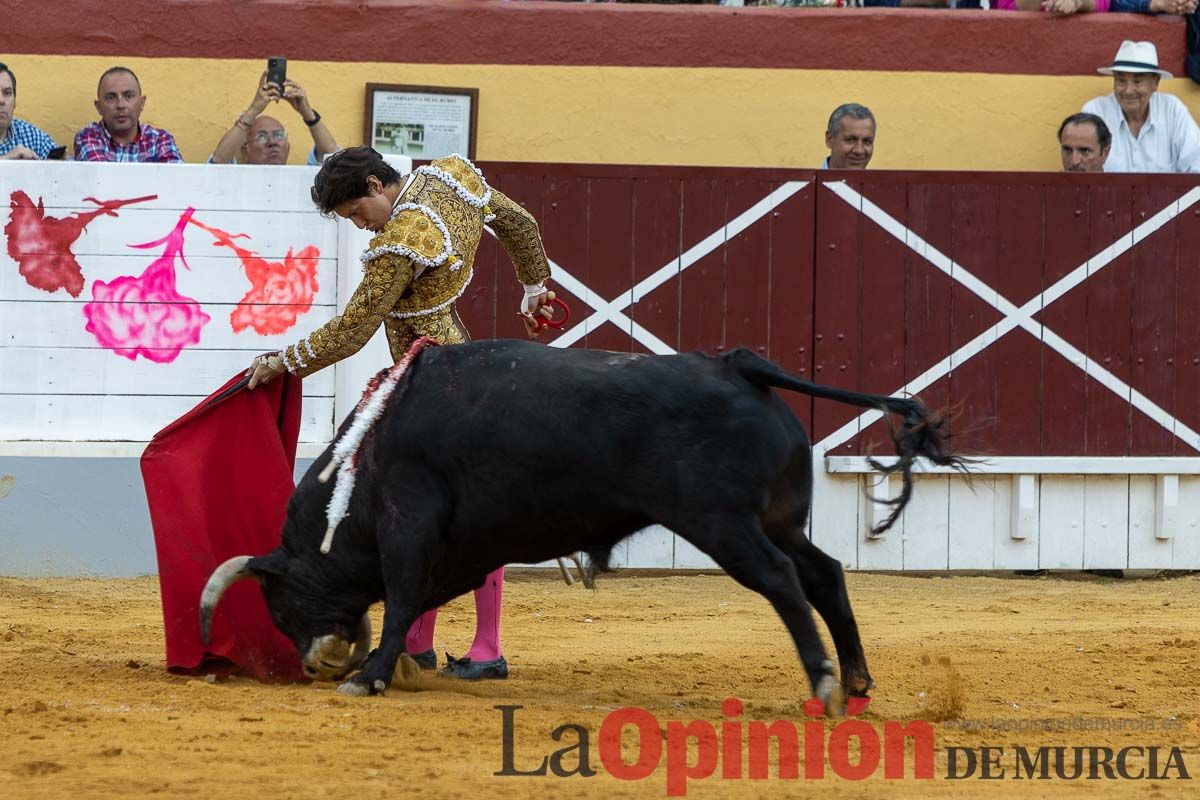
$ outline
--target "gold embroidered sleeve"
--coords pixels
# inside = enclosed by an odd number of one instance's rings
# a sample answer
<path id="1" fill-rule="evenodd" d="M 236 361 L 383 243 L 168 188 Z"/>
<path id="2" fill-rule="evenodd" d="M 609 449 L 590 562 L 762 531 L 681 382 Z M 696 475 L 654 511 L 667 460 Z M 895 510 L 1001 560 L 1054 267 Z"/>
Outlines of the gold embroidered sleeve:
<path id="1" fill-rule="evenodd" d="M 529 212 L 493 187 L 491 191 L 490 207 L 495 216 L 490 225 L 507 252 L 514 265 L 517 276 L 521 283 L 528 285 L 538 283 L 550 277 L 550 271 L 536 220 Z"/>
<path id="2" fill-rule="evenodd" d="M 368 262 L 364 277 L 349 300 L 342 314 L 333 318 L 300 342 L 286 348 L 282 354 L 287 369 L 302 378 L 355 353 L 364 346 L 378 329 L 385 317 L 395 306 L 401 294 L 413 279 L 414 269 L 410 260 L 406 257 L 393 254 L 382 254 Z"/>

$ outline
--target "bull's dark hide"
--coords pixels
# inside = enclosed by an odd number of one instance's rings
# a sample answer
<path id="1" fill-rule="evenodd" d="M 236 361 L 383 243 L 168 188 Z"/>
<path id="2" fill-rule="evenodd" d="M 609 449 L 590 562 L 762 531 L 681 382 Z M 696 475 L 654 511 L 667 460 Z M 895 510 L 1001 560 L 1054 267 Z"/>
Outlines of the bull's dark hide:
<path id="1" fill-rule="evenodd" d="M 917 455 L 961 467 L 944 449 L 942 421 L 916 400 L 859 394 L 820 386 L 788 374 L 744 349 L 715 358 L 697 354 L 658 356 L 549 348 L 527 342 L 489 340 L 427 350 L 413 363 L 360 452 L 355 493 L 328 555 L 319 554 L 332 485 L 316 479 L 329 460 L 329 451 L 316 461 L 291 498 L 280 549 L 249 561 L 240 574 L 259 580 L 277 626 L 294 641 L 310 669 L 330 678 L 349 666 L 310 656 L 328 643 L 352 641 L 358 618 L 373 602 L 386 601 L 381 644 L 360 673 L 342 686 L 348 693 L 380 692 L 389 685 L 409 626 L 416 616 L 480 585 L 487 573 L 502 564 L 538 562 L 582 550 L 600 567 L 619 540 L 652 523 L 662 524 L 710 556 L 736 580 L 767 597 L 785 621 L 816 694 L 829 700 L 836 684 L 808 606 L 824 616 L 836 645 L 846 691 L 862 695 L 871 684 L 839 563 L 814 548 L 805 533 L 812 492 L 812 453 L 804 428 L 773 389 L 778 388 L 888 412 L 896 417 L 894 432 L 904 489 L 893 510 L 898 514 L 911 493 L 910 465 Z"/>

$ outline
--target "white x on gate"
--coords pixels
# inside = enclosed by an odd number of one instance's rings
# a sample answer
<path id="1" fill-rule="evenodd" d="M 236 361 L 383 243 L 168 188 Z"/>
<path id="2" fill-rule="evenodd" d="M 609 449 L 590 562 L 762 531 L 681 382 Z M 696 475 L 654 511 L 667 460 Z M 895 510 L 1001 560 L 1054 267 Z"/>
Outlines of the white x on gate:
<path id="1" fill-rule="evenodd" d="M 578 323 L 565 330 L 551 345 L 555 347 L 568 347 L 609 321 L 656 354 L 673 354 L 674 349 L 626 315 L 624 310 L 685 270 L 756 222 L 807 185 L 808 181 L 792 181 L 783 184 L 735 218 L 613 300 L 607 301 L 592 291 L 560 265 L 551 261 L 552 277 L 559 285 L 593 309 L 593 313 Z"/>
<path id="2" fill-rule="evenodd" d="M 1018 327 L 1059 353 L 1086 374 L 1195 449 L 1200 450 L 1200 435 L 1041 323 L 1033 320 L 1033 316 L 1200 201 L 1200 187 L 1194 188 L 1107 246 L 1035 297 L 1018 307 L 843 181 L 823 183 L 825 187 L 928 262 L 1002 314 L 1004 318 L 890 394 L 917 394 Z M 612 301 L 605 300 L 557 263 L 550 261 L 554 281 L 593 309 L 593 313 L 563 332 L 551 346 L 568 347 L 609 321 L 656 354 L 672 354 L 675 350 L 623 312 L 632 305 L 748 228 L 809 183 L 796 180 L 783 185 Z M 868 410 L 812 446 L 816 458 L 847 441 L 881 417 L 881 412 Z"/>
<path id="3" fill-rule="evenodd" d="M 1200 199 L 1200 187 L 1194 188 L 1087 260 L 1040 294 L 1018 307 L 906 227 L 878 206 L 842 181 L 823 184 L 832 192 L 924 259 L 1004 315 L 1003 319 L 891 394 L 918 393 L 994 343 L 1007 333 L 1019 327 L 1061 354 L 1071 363 L 1190 446 L 1200 451 L 1200 435 L 1113 374 L 1099 365 L 1042 323 L 1036 322 L 1032 316 L 1061 297 L 1192 206 Z M 819 457 L 848 440 L 882 416 L 877 410 L 862 414 L 814 445 L 814 456 Z"/>

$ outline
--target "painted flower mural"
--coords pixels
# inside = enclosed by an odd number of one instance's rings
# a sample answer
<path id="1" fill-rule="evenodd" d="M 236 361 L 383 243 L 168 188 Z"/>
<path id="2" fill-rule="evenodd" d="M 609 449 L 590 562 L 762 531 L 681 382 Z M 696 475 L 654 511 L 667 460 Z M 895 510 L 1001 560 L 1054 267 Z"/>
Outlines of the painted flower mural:
<path id="1" fill-rule="evenodd" d="M 190 223 L 214 235 L 217 241 L 213 245 L 228 247 L 238 255 L 251 286 L 230 315 L 231 326 L 236 333 L 251 328 L 260 335 L 282 334 L 296 324 L 298 317 L 309 310 L 318 289 L 317 269 L 320 250 L 313 246 L 306 246 L 295 254 L 290 246 L 282 262 L 267 260 L 252 250 L 239 246 L 234 240 L 251 238 L 245 234 L 233 234 L 204 224 L 193 218 Z"/>
<path id="2" fill-rule="evenodd" d="M 103 215 L 117 217 L 116 209 L 126 205 L 154 200 L 157 195 L 122 200 L 100 201 L 89 196 L 83 201 L 96 204 L 100 208 L 85 212 L 77 212 L 66 218 L 46 217 L 42 197 L 35 205 L 29 195 L 19 189 L 10 194 L 11 217 L 4 229 L 7 240 L 7 254 L 18 263 L 19 272 L 30 286 L 49 292 L 65 289 L 72 297 L 78 297 L 84 288 L 84 278 L 81 267 L 71 249 L 91 221 Z"/>
<path id="3" fill-rule="evenodd" d="M 84 306 L 83 312 L 87 321 L 86 328 L 102 346 L 133 361 L 140 355 L 153 362 L 166 363 L 174 361 L 184 348 L 199 343 L 201 331 L 211 318 L 201 308 L 198 302 L 179 293 L 176 288 L 176 260 L 189 268 L 183 256 L 184 231 L 195 210 L 189 207 L 181 216 L 173 231 L 158 241 L 129 246 L 142 249 L 164 246 L 163 254 L 139 276 L 120 276 L 109 282 L 95 281 L 92 288 L 93 300 Z"/>

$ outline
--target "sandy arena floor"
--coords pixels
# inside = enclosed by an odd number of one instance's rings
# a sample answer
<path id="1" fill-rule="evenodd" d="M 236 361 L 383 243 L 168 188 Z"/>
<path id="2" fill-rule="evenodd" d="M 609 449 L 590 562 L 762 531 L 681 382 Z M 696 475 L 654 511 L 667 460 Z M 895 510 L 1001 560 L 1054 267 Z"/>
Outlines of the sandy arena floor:
<path id="1" fill-rule="evenodd" d="M 427 677 L 419 687 L 372 699 L 342 698 L 327 684 L 276 688 L 237 678 L 213 683 L 164 671 L 156 580 L 0 580 L 0 796 L 10 798 L 204 797 L 393 798 L 666 797 L 665 763 L 645 781 L 619 781 L 603 771 L 597 752 L 601 722 L 617 706 L 643 706 L 661 721 L 703 719 L 720 726 L 722 699 L 735 696 L 746 703 L 745 719 L 802 721 L 807 688 L 783 627 L 766 603 L 722 576 L 605 575 L 596 594 L 540 574 L 511 575 L 506 594 L 505 649 L 514 673 L 508 681 L 466 686 Z M 935 781 L 886 781 L 881 770 L 864 782 L 847 781 L 828 772 L 822 781 L 748 780 L 696 779 L 687 785 L 694 798 L 820 795 L 824 797 L 1076 797 L 1084 788 L 1107 797 L 1200 797 L 1200 576 L 1139 580 L 849 575 L 851 592 L 877 688 L 864 719 L 881 729 L 885 720 L 932 719 L 938 749 Z M 1179 746 L 1192 780 L 1011 780 L 1013 746 L 1132 746 Z M 549 731 L 567 722 L 589 730 L 592 777 L 493 777 L 502 767 L 500 704 L 523 705 L 515 718 L 515 767 L 526 770 L 576 739 L 550 740 Z M 946 780 L 946 747 L 1008 746 L 1004 780 Z M 1156 723 L 1156 730 L 1036 732 L 963 731 L 963 719 L 1028 723 L 1044 719 Z M 462 598 L 442 612 L 437 649 L 462 653 L 473 629 L 473 609 Z"/>

